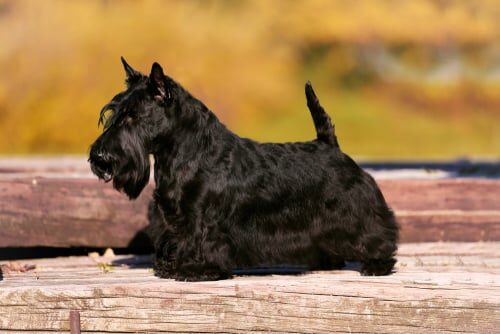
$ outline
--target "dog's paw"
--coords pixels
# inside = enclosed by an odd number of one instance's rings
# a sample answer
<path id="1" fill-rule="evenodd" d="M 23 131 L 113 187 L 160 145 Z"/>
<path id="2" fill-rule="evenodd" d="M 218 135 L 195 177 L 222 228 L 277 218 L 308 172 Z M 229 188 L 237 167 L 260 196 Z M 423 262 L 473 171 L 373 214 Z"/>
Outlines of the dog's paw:
<path id="1" fill-rule="evenodd" d="M 173 278 L 177 281 L 195 282 L 202 281 L 213 281 L 227 279 L 232 278 L 232 275 L 224 273 L 218 272 L 211 272 L 195 273 L 190 272 L 186 273 L 176 273 Z"/>
<path id="2" fill-rule="evenodd" d="M 362 267 L 360 272 L 362 276 L 380 276 L 392 274 L 394 265 L 397 261 L 394 259 L 385 259 L 383 260 L 370 260 L 363 262 Z"/>
<path id="3" fill-rule="evenodd" d="M 154 268 L 154 275 L 157 277 L 164 279 L 175 279 L 175 273 L 171 271 L 167 270 L 166 270 L 163 268 Z"/>

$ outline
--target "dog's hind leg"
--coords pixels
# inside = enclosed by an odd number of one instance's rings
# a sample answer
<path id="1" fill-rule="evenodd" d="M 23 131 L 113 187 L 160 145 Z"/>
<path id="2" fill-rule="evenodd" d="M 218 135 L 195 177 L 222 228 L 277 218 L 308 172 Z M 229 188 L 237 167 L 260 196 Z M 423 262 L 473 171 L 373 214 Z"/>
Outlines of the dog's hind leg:
<path id="1" fill-rule="evenodd" d="M 379 237 L 371 236 L 366 238 L 365 236 L 364 251 L 360 260 L 362 264 L 360 273 L 364 276 L 372 276 L 387 275 L 391 274 L 396 261 L 394 257 L 397 247 L 395 241 L 389 238 L 383 239 Z"/>

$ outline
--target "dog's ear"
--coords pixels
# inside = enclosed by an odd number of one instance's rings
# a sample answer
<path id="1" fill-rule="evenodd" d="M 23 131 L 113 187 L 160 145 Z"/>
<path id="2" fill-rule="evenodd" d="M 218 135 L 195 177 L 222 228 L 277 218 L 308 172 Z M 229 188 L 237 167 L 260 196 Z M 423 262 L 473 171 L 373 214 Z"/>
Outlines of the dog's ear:
<path id="1" fill-rule="evenodd" d="M 141 77 L 141 73 L 133 69 L 126 61 L 122 56 L 121 59 L 123 65 L 127 76 L 126 81 L 128 85 L 138 78 Z"/>
<path id="2" fill-rule="evenodd" d="M 156 62 L 152 65 L 151 72 L 149 78 L 150 78 L 150 82 L 153 94 L 155 99 L 159 101 L 164 102 L 170 98 L 170 93 L 166 86 L 166 82 L 162 67 Z"/>

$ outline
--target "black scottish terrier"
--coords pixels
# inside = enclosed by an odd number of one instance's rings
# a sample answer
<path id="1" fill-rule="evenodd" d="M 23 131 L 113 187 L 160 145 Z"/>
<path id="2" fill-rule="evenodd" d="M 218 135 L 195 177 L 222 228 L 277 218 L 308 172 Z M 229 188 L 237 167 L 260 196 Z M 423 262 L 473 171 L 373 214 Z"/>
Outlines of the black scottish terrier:
<path id="1" fill-rule="evenodd" d="M 340 150 L 331 120 L 320 104 L 309 81 L 304 89 L 317 134 L 314 141 L 291 143 L 260 143 L 237 136 L 224 126 L 208 108 L 172 79 L 164 74 L 160 64 L 154 63 L 148 77 L 130 67 L 122 58 L 127 77 L 127 89 L 114 97 L 100 112 L 99 123 L 104 125 L 104 132 L 91 146 L 89 159 L 93 173 L 106 182 L 113 180 L 113 187 L 135 199 L 148 183 L 150 172 L 150 154 L 154 155 L 154 177 L 156 186 L 149 210 L 150 229 L 155 251 L 155 272 L 159 277 L 191 281 L 214 280 L 230 278 L 235 268 L 243 268 L 283 266 L 306 266 L 311 270 L 342 268 L 345 260 L 361 261 L 361 275 L 386 275 L 391 273 L 395 262 L 394 256 L 397 248 L 398 228 L 393 214 L 374 180 L 349 157 Z"/>

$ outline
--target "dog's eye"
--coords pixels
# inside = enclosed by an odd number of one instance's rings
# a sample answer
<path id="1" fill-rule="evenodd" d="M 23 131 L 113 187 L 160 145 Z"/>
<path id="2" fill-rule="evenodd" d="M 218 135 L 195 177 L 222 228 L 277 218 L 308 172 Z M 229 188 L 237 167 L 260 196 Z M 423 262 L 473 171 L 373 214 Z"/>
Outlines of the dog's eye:
<path id="1" fill-rule="evenodd" d="M 128 114 L 127 116 L 126 114 L 123 120 L 126 123 L 130 123 L 134 121 L 136 118 L 137 120 L 137 115 L 135 114 Z"/>

